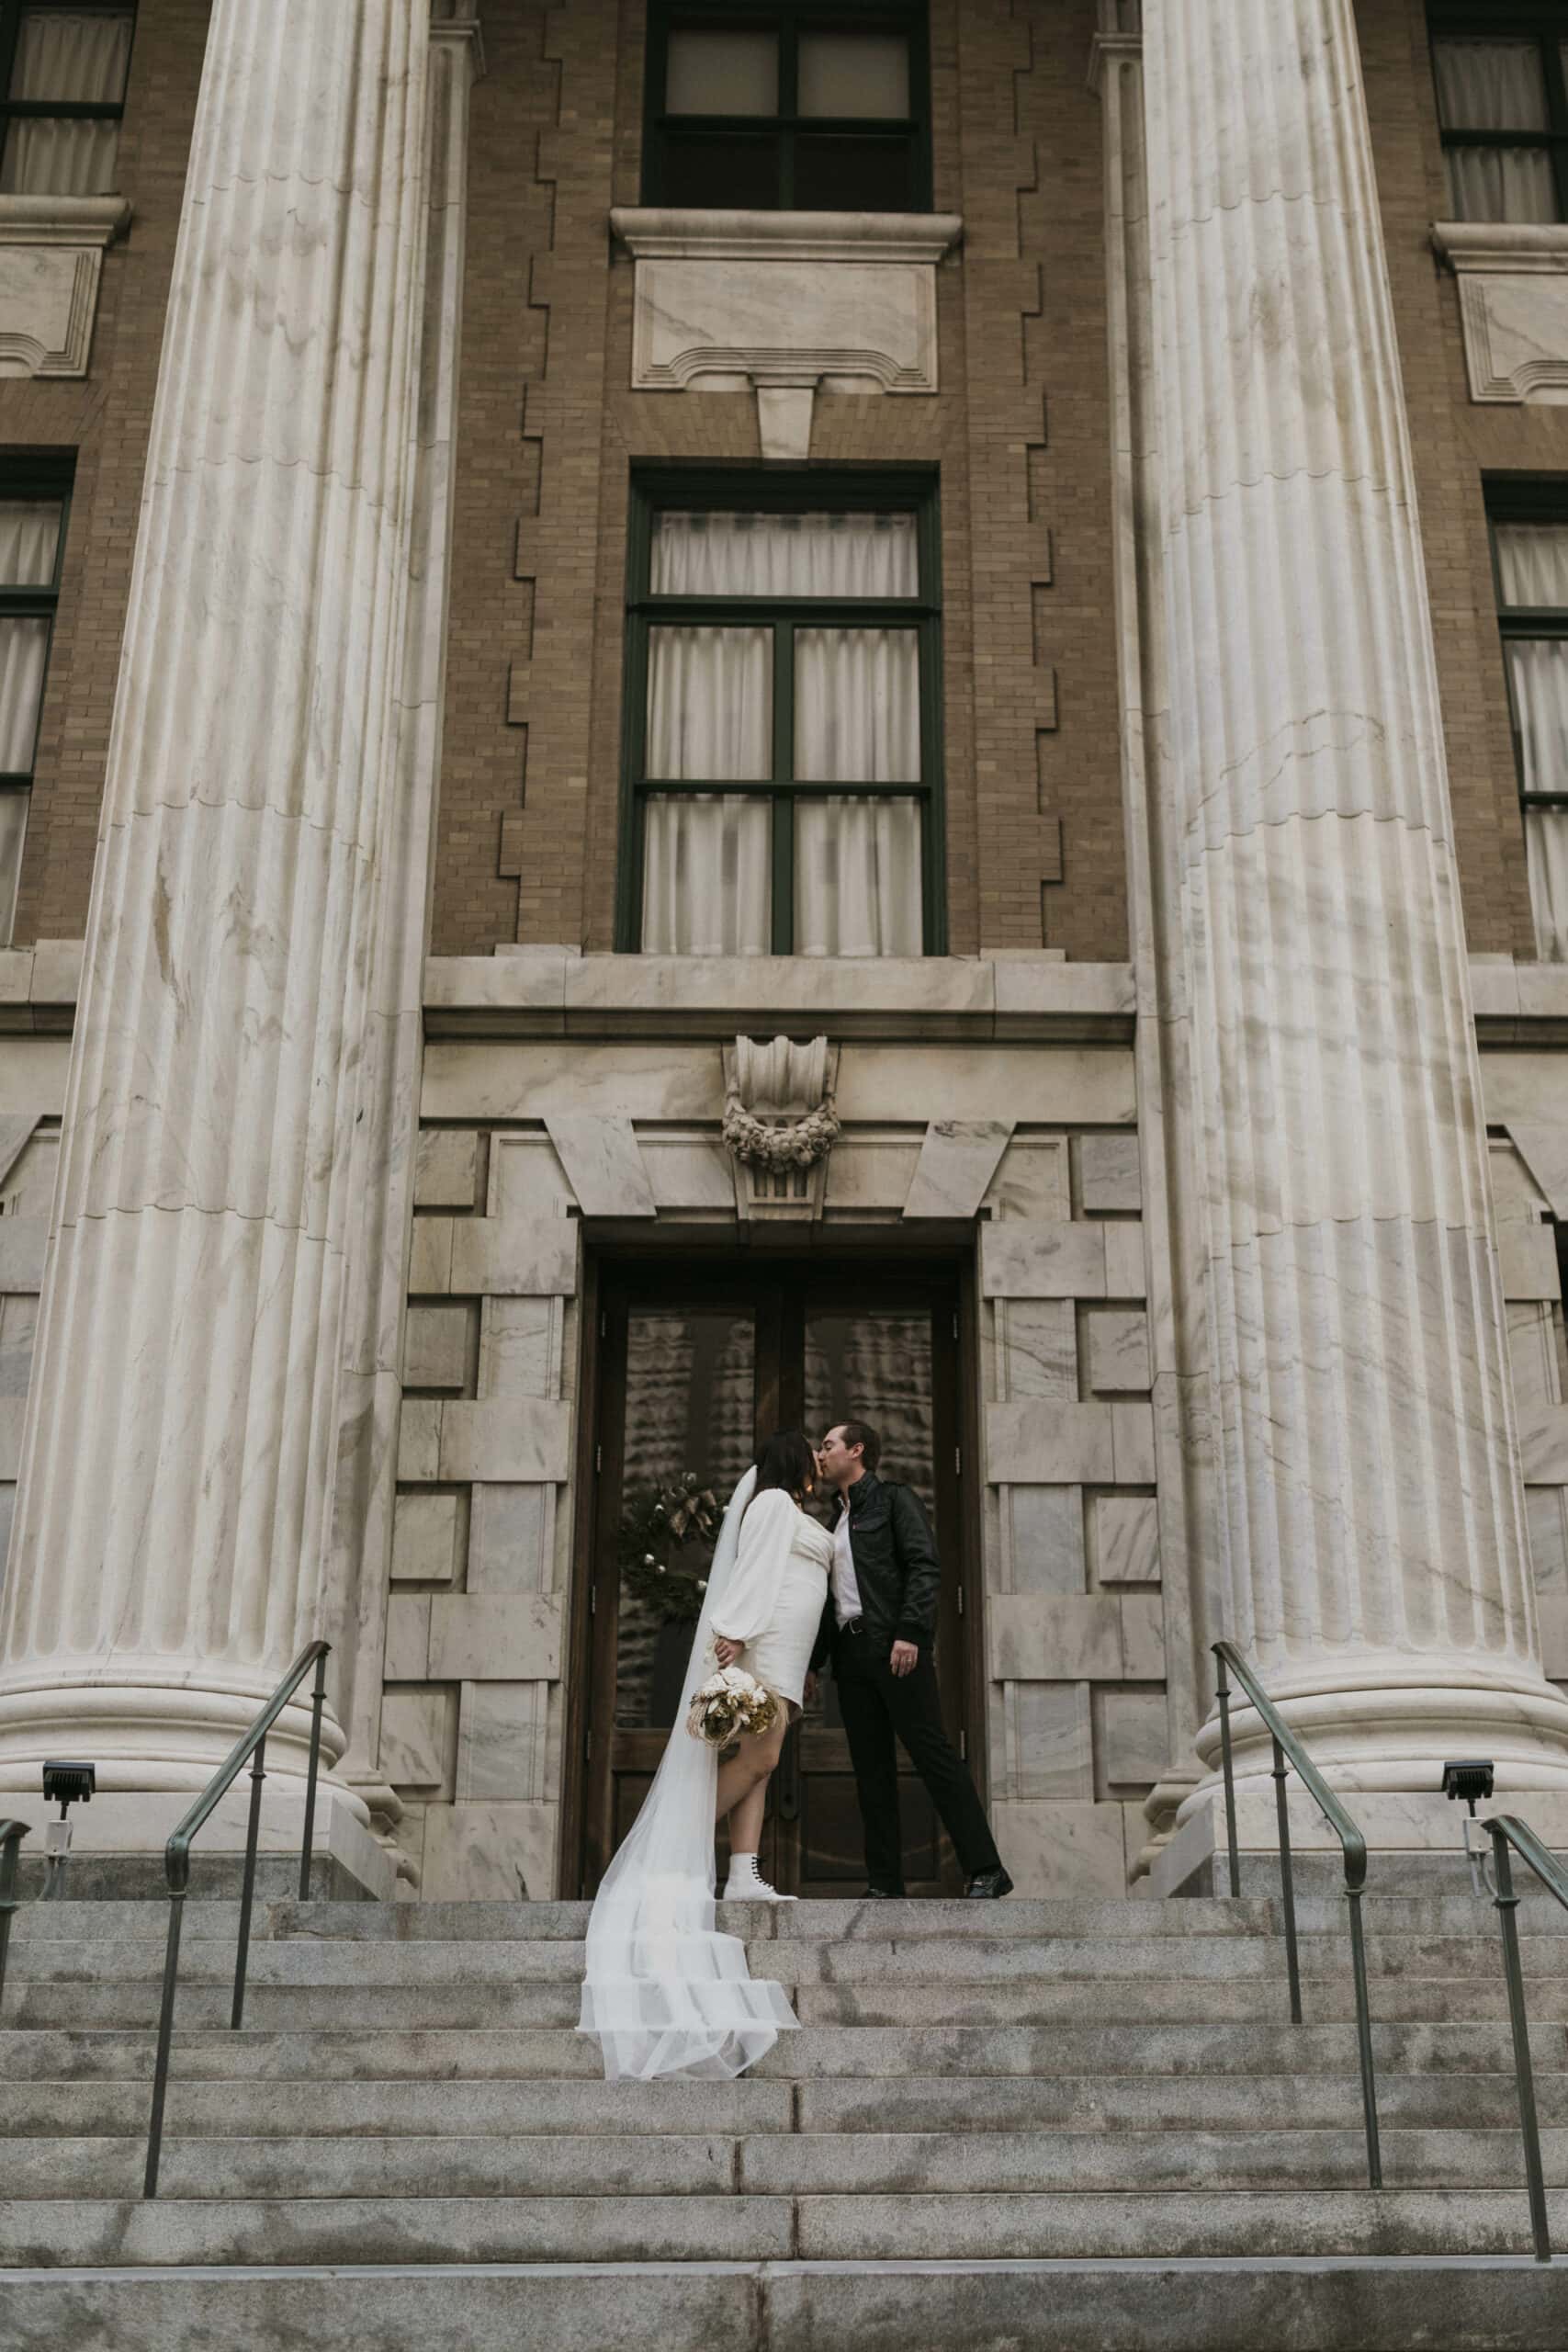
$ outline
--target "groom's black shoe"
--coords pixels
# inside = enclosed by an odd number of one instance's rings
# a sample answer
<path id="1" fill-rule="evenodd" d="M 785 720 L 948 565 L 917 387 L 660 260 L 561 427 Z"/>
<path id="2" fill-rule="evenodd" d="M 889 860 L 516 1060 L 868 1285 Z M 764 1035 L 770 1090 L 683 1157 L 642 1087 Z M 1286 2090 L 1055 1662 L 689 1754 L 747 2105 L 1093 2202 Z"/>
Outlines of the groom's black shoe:
<path id="1" fill-rule="evenodd" d="M 964 1892 L 966 1899 L 991 1899 L 1004 1897 L 1012 1891 L 1013 1883 L 1004 1869 L 999 1865 L 994 1870 L 979 1873 L 969 1881 Z"/>
<path id="2" fill-rule="evenodd" d="M 903 1890 L 891 1890 L 868 1883 L 863 1899 L 904 1899 Z"/>

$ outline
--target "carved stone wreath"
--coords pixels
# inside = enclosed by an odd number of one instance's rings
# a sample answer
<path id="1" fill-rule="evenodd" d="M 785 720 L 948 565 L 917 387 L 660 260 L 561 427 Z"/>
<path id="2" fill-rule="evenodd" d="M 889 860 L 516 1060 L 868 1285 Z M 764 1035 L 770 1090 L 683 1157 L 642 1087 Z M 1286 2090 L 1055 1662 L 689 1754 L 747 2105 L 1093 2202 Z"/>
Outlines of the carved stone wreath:
<path id="1" fill-rule="evenodd" d="M 840 1122 L 830 1099 L 825 1100 L 807 1114 L 788 1122 L 772 1123 L 760 1119 L 745 1109 L 736 1090 L 728 1095 L 721 1133 L 725 1143 L 736 1159 L 770 1169 L 809 1168 L 827 1156 L 840 1131 Z"/>

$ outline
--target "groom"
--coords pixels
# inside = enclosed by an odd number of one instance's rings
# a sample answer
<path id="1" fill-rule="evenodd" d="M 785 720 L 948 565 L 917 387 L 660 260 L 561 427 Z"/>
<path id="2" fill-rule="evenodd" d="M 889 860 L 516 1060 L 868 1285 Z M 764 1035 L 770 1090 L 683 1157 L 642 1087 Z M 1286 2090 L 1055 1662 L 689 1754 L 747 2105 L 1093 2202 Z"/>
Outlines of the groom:
<path id="1" fill-rule="evenodd" d="M 818 1452 L 822 1476 L 840 1492 L 829 1594 L 812 1661 L 813 1671 L 830 1655 L 863 1815 L 870 1897 L 897 1897 L 904 1893 L 895 1736 L 901 1740 L 953 1839 L 971 1898 L 1003 1897 L 1012 1889 L 968 1772 L 944 1730 L 931 1657 L 941 1574 L 931 1531 L 920 1503 L 908 1487 L 878 1477 L 879 1440 L 866 1423 L 850 1420 L 829 1430 Z"/>

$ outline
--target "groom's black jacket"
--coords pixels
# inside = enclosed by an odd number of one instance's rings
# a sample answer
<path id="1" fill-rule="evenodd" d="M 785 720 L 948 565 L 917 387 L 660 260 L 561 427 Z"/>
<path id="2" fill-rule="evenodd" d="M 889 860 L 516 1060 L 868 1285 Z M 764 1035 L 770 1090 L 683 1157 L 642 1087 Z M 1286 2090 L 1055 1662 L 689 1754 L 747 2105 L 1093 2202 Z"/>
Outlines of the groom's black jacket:
<path id="1" fill-rule="evenodd" d="M 890 1648 L 895 1640 L 910 1642 L 929 1653 L 934 1640 L 940 1583 L 940 1567 L 932 1532 L 919 1498 L 908 1486 L 868 1473 L 848 1489 L 847 1505 L 852 1552 L 863 1617 L 872 1642 Z M 828 1655 L 837 1628 L 831 1588 L 812 1657 L 812 1670 L 818 1670 Z"/>

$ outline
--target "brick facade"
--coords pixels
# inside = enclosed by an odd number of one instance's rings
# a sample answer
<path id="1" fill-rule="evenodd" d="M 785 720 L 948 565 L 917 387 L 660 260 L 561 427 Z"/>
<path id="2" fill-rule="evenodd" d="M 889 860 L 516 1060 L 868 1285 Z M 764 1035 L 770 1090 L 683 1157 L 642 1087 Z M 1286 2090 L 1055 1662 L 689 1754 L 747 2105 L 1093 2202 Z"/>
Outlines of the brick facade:
<path id="1" fill-rule="evenodd" d="M 79 938 L 85 930 L 99 811 L 166 305 L 209 16 L 209 0 L 158 0 L 140 11 L 119 149 L 119 186 L 134 210 L 129 235 L 106 254 L 89 373 L 84 380 L 0 380 L 0 453 L 76 451 L 75 488 L 39 741 L 16 931 L 18 943 L 51 937 Z"/>
<path id="2" fill-rule="evenodd" d="M 490 0 L 483 16 L 488 72 L 474 96 L 460 447 L 434 952 L 481 954 L 513 940 L 610 945 L 618 836 L 625 525 L 629 469 L 652 458 L 758 462 L 754 405 L 747 397 L 629 392 L 631 265 L 610 252 L 606 211 L 639 195 L 643 0 Z M 934 202 L 964 217 L 964 254 L 939 273 L 942 390 L 935 398 L 818 400 L 813 461 L 912 463 L 939 469 L 942 491 L 949 923 L 955 953 L 1053 946 L 1076 958 L 1120 958 L 1128 951 L 1111 608 L 1100 105 L 1085 86 L 1093 0 L 932 0 Z M 84 382 L 0 380 L 0 447 L 77 451 L 76 491 L 40 736 L 16 937 L 22 942 L 84 932 L 142 472 L 209 0 L 147 0 L 138 29 L 120 152 L 133 228 L 107 255 L 90 374 Z M 1475 951 L 1532 953 L 1528 894 L 1482 489 L 1486 472 L 1568 473 L 1568 413 L 1551 406 L 1478 407 L 1466 392 L 1455 287 L 1430 252 L 1429 223 L 1447 209 L 1421 0 L 1361 0 L 1359 16 L 1422 509 L 1467 926 Z"/>

